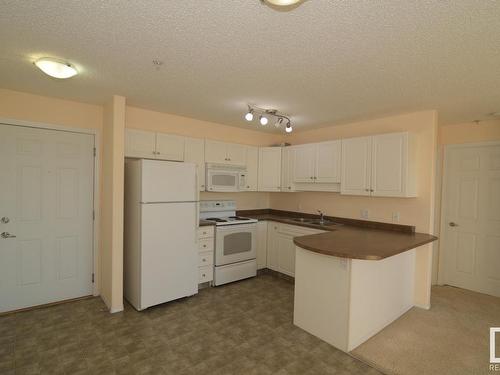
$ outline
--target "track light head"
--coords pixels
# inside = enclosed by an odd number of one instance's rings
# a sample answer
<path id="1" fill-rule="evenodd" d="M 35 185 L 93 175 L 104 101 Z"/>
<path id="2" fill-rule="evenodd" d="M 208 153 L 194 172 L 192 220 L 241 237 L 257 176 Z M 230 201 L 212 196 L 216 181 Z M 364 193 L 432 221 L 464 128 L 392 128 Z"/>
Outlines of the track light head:
<path id="1" fill-rule="evenodd" d="M 287 133 L 291 133 L 293 130 L 293 129 L 290 122 L 288 120 L 286 127 L 285 126 L 285 130 Z"/>
<path id="2" fill-rule="evenodd" d="M 259 119 L 260 123 L 260 124 L 264 126 L 268 124 L 268 118 L 262 115 L 261 115 Z"/>
<path id="3" fill-rule="evenodd" d="M 253 109 L 248 109 L 250 110 L 246 113 L 245 118 L 248 122 L 252 121 L 254 116 L 253 115 Z"/>

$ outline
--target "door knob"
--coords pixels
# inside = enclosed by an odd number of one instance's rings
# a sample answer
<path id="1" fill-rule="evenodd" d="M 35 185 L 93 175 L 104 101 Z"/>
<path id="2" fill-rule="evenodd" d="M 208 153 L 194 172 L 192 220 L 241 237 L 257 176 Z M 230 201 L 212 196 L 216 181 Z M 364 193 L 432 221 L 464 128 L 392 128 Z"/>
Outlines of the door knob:
<path id="1" fill-rule="evenodd" d="M 1 223 L 6 224 L 10 222 L 10 219 L 7 217 L 2 217 L 0 220 Z"/>
<path id="2" fill-rule="evenodd" d="M 450 222 L 449 225 L 451 227 L 458 227 L 459 225 L 458 224 L 454 222 Z"/>
<path id="3" fill-rule="evenodd" d="M 5 239 L 10 238 L 16 238 L 16 236 L 14 235 L 12 235 L 8 232 L 2 232 L 0 235 L 1 237 Z"/>

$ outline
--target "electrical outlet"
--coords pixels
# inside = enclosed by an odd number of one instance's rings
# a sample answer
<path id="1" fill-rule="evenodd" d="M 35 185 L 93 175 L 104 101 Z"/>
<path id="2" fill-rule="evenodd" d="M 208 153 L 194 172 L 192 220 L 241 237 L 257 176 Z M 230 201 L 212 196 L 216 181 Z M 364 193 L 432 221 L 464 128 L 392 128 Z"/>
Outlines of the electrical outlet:
<path id="1" fill-rule="evenodd" d="M 393 212 L 392 215 L 392 221 L 395 223 L 399 223 L 400 221 L 400 213 L 398 212 Z"/>
<path id="2" fill-rule="evenodd" d="M 364 219 L 368 219 L 369 217 L 369 210 L 365 209 L 361 210 L 361 217 Z"/>

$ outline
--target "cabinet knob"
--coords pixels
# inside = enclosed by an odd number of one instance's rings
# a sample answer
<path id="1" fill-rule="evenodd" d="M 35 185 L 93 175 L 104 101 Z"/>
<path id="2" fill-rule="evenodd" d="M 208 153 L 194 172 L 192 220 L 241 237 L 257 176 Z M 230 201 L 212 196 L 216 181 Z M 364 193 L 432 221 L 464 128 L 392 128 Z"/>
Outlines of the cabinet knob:
<path id="1" fill-rule="evenodd" d="M 205 275 L 207 274 L 202 274 L 203 277 L 207 276 Z"/>
<path id="2" fill-rule="evenodd" d="M 370 189 L 370 192 L 374 192 L 374 189 Z"/>
<path id="3" fill-rule="evenodd" d="M 291 190 L 291 187 L 289 185 L 288 189 Z"/>
<path id="4" fill-rule="evenodd" d="M 247 188 L 249 188 L 251 187 L 247 185 Z"/>
<path id="5" fill-rule="evenodd" d="M 366 192 L 369 192 L 371 190 L 369 189 L 365 189 Z"/>
<path id="6" fill-rule="evenodd" d="M 450 227 L 458 227 L 459 225 L 457 223 L 451 222 L 449 224 Z"/>
<path id="7" fill-rule="evenodd" d="M 313 177 L 310 177 L 310 179 L 313 179 Z"/>

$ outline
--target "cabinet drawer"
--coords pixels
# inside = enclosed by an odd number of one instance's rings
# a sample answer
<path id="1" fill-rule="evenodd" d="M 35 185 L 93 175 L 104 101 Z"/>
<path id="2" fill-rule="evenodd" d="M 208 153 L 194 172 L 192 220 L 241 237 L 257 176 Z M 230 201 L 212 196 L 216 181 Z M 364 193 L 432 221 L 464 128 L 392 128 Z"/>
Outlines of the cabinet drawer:
<path id="1" fill-rule="evenodd" d="M 201 283 L 208 282 L 213 280 L 213 267 L 211 266 L 206 266 L 202 267 L 199 267 L 199 283 Z"/>
<path id="2" fill-rule="evenodd" d="M 201 267 L 211 265 L 209 266 L 213 265 L 213 258 L 214 256 L 212 251 L 208 251 L 206 252 L 200 252 L 199 255 L 199 266 Z"/>
<path id="3" fill-rule="evenodd" d="M 200 252 L 209 251 L 213 251 L 214 249 L 214 239 L 212 238 L 203 238 L 198 241 L 199 250 Z"/>
<path id="4" fill-rule="evenodd" d="M 203 226 L 198 228 L 198 238 L 200 239 L 205 238 L 214 237 L 214 227 L 212 226 Z"/>

